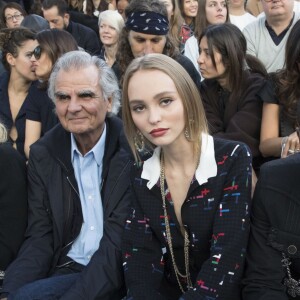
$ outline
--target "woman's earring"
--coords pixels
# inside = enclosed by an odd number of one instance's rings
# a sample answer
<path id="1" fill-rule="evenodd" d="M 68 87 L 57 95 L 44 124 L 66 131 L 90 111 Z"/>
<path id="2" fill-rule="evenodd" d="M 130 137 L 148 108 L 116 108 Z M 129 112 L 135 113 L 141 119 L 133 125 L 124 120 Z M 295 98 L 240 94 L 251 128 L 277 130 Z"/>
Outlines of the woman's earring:
<path id="1" fill-rule="evenodd" d="M 190 135 L 187 127 L 184 132 L 184 134 L 187 140 L 191 139 L 190 138 Z"/>
<path id="2" fill-rule="evenodd" d="M 143 134 L 139 131 L 137 131 L 136 136 L 134 138 L 134 143 L 135 147 L 138 152 L 143 152 L 145 147 L 144 138 Z"/>

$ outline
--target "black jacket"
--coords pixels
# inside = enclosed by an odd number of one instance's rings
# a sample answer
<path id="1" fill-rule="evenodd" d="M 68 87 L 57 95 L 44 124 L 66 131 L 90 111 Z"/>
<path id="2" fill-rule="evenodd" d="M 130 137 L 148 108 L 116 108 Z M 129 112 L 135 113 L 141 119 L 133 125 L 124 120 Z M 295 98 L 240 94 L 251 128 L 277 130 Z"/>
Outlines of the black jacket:
<path id="1" fill-rule="evenodd" d="M 88 27 L 78 23 L 70 21 L 69 24 L 66 29 L 74 38 L 79 46 L 85 50 L 92 55 L 99 55 L 100 53 L 101 48 L 98 36 L 97 35 L 92 29 Z"/>
<path id="2" fill-rule="evenodd" d="M 251 225 L 251 231 L 247 256 L 247 266 L 244 282 L 246 286 L 243 291 L 243 300 L 277 300 L 300 299 L 300 296 L 293 298 L 287 295 L 283 282 L 287 275 L 287 271 L 282 265 L 283 253 L 290 258 L 291 262 L 290 268 L 292 272 L 292 277 L 298 281 L 300 278 L 300 189 L 299 181 L 300 175 L 300 154 L 296 154 L 285 159 L 278 159 L 263 165 L 261 169 L 259 180 L 254 194 L 252 210 Z"/>
<path id="3" fill-rule="evenodd" d="M 0 270 L 4 271 L 17 255 L 19 249 L 24 239 L 24 236 L 27 224 L 27 193 L 26 170 L 26 166 L 25 159 L 14 149 L 10 143 L 0 144 L 0 213 Z"/>
<path id="4" fill-rule="evenodd" d="M 7 270 L 3 288 L 3 293 L 8 293 L 30 282 L 47 277 L 53 273 L 60 257 L 66 254 L 71 247 L 72 241 L 67 240 L 72 236 L 74 240 L 79 234 L 82 223 L 82 213 L 77 185 L 71 161 L 71 146 L 70 133 L 65 131 L 59 123 L 41 139 L 31 147 L 28 169 L 29 187 L 29 211 L 28 226 L 25 241 L 16 260 Z M 122 235 L 129 204 L 129 178 L 128 174 L 130 161 L 128 152 L 123 149 L 126 143 L 122 128 L 122 122 L 114 116 L 106 119 L 107 132 L 102 175 L 103 182 L 101 191 L 103 206 L 104 232 L 98 249 L 82 272 L 79 279 L 63 297 L 64 300 L 87 299 L 119 299 L 123 296 L 122 292 L 123 282 L 121 251 L 120 247 Z"/>

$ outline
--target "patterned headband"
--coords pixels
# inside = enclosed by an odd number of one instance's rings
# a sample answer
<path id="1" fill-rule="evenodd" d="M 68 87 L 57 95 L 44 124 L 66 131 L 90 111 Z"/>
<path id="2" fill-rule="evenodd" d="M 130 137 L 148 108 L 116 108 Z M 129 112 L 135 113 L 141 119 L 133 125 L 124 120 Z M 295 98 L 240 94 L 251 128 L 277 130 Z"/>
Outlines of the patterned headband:
<path id="1" fill-rule="evenodd" d="M 165 35 L 168 33 L 169 27 L 169 23 L 167 19 L 162 15 L 158 13 L 152 12 L 133 12 L 127 19 L 126 24 L 125 24 L 127 29 L 142 33 L 148 34 L 159 35 Z"/>

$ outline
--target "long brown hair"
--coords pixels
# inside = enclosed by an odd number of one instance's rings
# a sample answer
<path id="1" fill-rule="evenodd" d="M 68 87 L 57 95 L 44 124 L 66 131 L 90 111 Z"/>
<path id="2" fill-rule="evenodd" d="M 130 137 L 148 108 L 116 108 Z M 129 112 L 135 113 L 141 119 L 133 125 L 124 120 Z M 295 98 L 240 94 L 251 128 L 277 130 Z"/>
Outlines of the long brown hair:
<path id="1" fill-rule="evenodd" d="M 283 112 L 291 122 L 295 123 L 297 120 L 297 105 L 300 100 L 300 20 L 295 23 L 292 29 L 287 40 L 286 46 L 285 59 L 285 67 L 280 71 L 278 71 L 275 78 L 276 82 L 277 95 L 279 99 L 279 103 L 283 106 Z"/>
<path id="2" fill-rule="evenodd" d="M 247 42 L 242 32 L 235 25 L 229 23 L 214 25 L 209 25 L 202 33 L 199 38 L 199 44 L 203 37 L 207 37 L 208 51 L 214 66 L 216 69 L 216 62 L 214 56 L 214 51 L 221 53 L 222 61 L 225 67 L 225 73 L 223 76 L 227 78 L 228 88 L 231 92 L 230 99 L 238 99 L 242 91 L 241 87 L 246 81 L 250 72 L 258 73 L 266 77 L 267 73 L 262 63 L 255 57 L 246 53 L 247 47 Z"/>

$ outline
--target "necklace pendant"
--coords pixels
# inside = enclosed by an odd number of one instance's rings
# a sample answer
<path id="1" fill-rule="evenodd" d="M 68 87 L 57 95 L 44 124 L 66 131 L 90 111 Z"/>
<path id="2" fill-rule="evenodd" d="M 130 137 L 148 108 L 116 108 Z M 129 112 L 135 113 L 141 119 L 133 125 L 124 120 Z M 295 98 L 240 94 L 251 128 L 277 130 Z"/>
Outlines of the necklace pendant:
<path id="1" fill-rule="evenodd" d="M 300 289 L 299 282 L 292 278 L 288 278 L 284 279 L 284 285 L 287 287 L 287 291 L 290 296 L 295 297 L 298 295 L 300 295 Z"/>

